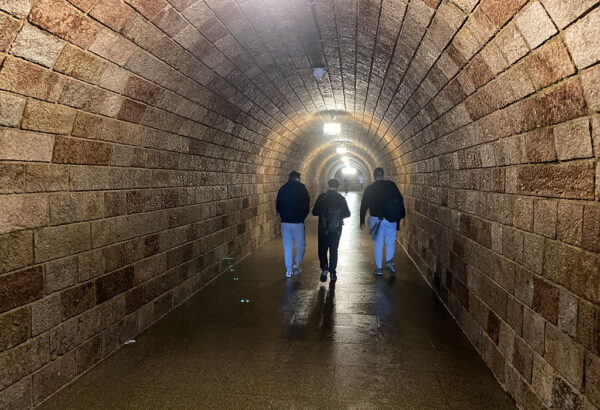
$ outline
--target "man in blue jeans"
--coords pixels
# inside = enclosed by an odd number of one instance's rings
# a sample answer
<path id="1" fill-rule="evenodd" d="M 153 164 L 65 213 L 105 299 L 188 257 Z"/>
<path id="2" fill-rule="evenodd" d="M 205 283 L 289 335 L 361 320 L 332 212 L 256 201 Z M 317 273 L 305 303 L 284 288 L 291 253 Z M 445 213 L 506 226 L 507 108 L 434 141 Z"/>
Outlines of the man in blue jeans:
<path id="1" fill-rule="evenodd" d="M 385 243 L 386 251 L 386 267 L 392 275 L 395 274 L 395 269 L 393 259 L 395 249 L 396 233 L 399 226 L 398 222 L 392 222 L 385 219 L 386 203 L 396 198 L 403 198 L 396 184 L 392 181 L 384 180 L 384 172 L 382 168 L 376 168 L 374 171 L 375 182 L 366 188 L 361 202 L 360 215 L 360 228 L 364 230 L 366 211 L 370 210 L 370 216 L 368 221 L 370 230 L 374 243 L 374 248 L 376 268 L 374 274 L 380 276 L 383 274 L 383 248 Z"/>
<path id="2" fill-rule="evenodd" d="M 300 181 L 300 174 L 293 170 L 289 175 L 288 182 L 280 188 L 277 196 L 276 209 L 280 215 L 282 221 L 281 228 L 284 251 L 286 270 L 286 277 L 291 278 L 292 274 L 297 275 L 301 272 L 300 265 L 306 250 L 304 221 L 308 214 L 310 209 L 310 196 L 304 185 Z M 296 253 L 295 258 L 293 258 L 293 251 L 295 243 Z"/>

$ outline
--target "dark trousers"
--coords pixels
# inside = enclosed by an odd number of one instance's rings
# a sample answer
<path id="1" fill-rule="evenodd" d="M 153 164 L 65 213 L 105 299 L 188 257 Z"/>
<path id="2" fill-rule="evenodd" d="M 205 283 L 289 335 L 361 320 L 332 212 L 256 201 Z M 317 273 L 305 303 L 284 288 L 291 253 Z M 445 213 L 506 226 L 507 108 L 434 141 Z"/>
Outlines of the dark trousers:
<path id="1" fill-rule="evenodd" d="M 338 249 L 341 233 L 332 233 L 326 234 L 322 232 L 319 232 L 318 237 L 318 254 L 320 262 L 321 270 L 328 270 L 330 273 L 335 274 L 338 260 Z M 327 254 L 329 250 L 329 263 Z"/>

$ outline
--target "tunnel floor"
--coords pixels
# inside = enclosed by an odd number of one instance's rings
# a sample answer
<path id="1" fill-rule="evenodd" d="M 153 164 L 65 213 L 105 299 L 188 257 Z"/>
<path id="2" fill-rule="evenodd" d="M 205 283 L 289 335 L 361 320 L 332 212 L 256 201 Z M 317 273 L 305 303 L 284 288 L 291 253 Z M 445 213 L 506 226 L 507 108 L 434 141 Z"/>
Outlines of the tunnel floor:
<path id="1" fill-rule="evenodd" d="M 488 369 L 401 248 L 396 251 L 396 279 L 385 273 L 383 277 L 373 277 L 372 246 L 369 234 L 358 229 L 359 192 L 346 195 L 353 215 L 346 223 L 341 241 L 337 284 L 321 283 L 316 243 L 316 218 L 307 218 L 307 251 L 301 276 L 285 280 L 281 239 L 276 238 L 239 263 L 234 270 L 224 274 L 138 337 L 136 343 L 127 345 L 72 384 L 51 398 L 40 407 L 45 409 L 192 408 L 353 408 L 496 409 L 515 408 L 511 399 L 501 388 Z"/>

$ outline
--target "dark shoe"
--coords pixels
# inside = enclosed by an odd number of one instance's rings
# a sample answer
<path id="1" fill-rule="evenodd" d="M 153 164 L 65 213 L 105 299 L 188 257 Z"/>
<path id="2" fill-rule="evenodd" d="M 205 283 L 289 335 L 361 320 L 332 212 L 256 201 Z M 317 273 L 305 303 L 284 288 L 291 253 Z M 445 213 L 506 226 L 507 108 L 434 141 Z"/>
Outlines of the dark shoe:
<path id="1" fill-rule="evenodd" d="M 395 268 L 393 260 L 389 260 L 391 261 L 387 261 L 385 266 L 390 272 L 390 274 L 394 275 L 395 273 Z"/>
<path id="2" fill-rule="evenodd" d="M 373 273 L 374 275 L 378 276 L 382 276 L 383 274 L 383 269 L 377 268 L 376 268 Z"/>
<path id="3" fill-rule="evenodd" d="M 320 277 L 320 281 L 322 282 L 326 282 L 327 280 L 327 276 L 329 272 L 328 270 L 323 270 Z"/>
<path id="4" fill-rule="evenodd" d="M 331 273 L 330 276 L 330 281 L 333 282 L 337 280 L 337 274 L 335 273 Z"/>

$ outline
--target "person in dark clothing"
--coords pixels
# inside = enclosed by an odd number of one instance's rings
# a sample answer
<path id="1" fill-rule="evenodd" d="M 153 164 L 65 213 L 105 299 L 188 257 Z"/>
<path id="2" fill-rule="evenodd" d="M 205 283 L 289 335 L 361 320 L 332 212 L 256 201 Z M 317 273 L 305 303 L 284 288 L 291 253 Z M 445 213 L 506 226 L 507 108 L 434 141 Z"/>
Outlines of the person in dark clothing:
<path id="1" fill-rule="evenodd" d="M 383 274 L 382 263 L 383 265 L 383 248 L 385 242 L 386 252 L 386 266 L 392 275 L 395 273 L 395 269 L 393 259 L 395 249 L 396 233 L 399 227 L 399 222 L 388 221 L 385 217 L 386 207 L 387 202 L 397 198 L 403 198 L 396 184 L 392 181 L 383 179 L 384 173 L 382 168 L 377 168 L 374 172 L 375 182 L 365 189 L 361 203 L 360 214 L 360 228 L 364 230 L 365 218 L 368 209 L 370 213 L 369 221 L 369 227 L 374 243 L 374 248 L 376 267 L 374 274 L 379 276 Z"/>
<path id="2" fill-rule="evenodd" d="M 298 275 L 301 271 L 300 265 L 304 256 L 306 247 L 304 221 L 310 210 L 310 196 L 305 186 L 300 181 L 300 174 L 293 170 L 289 175 L 288 182 L 279 189 L 276 202 L 276 210 L 280 214 L 282 223 L 281 228 L 285 259 L 286 271 L 286 277 L 290 278 L 293 274 Z M 293 250 L 295 244 L 296 252 L 295 258 L 293 258 Z"/>
<path id="3" fill-rule="evenodd" d="M 317 199 L 313 208 L 312 214 L 319 217 L 318 232 L 318 255 L 322 272 L 320 280 L 325 283 L 329 272 L 331 281 L 337 281 L 337 275 L 336 271 L 338 256 L 338 248 L 342 230 L 343 220 L 351 215 L 345 198 L 337 192 L 339 185 L 339 181 L 335 179 L 328 180 L 328 188 L 327 192 L 320 195 Z M 329 260 L 326 256 L 329 250 Z"/>

